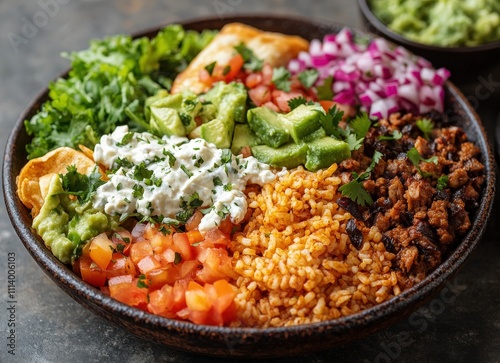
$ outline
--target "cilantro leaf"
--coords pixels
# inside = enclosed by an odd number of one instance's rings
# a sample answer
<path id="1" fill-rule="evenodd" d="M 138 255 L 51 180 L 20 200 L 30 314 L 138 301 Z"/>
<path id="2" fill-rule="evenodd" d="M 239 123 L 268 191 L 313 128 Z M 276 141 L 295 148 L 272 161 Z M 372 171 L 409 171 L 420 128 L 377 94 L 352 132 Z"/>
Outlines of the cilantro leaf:
<path id="1" fill-rule="evenodd" d="M 424 118 L 416 121 L 416 125 L 422 132 L 425 139 L 428 140 L 430 137 L 434 128 L 434 124 L 432 120 L 430 119 Z"/>
<path id="2" fill-rule="evenodd" d="M 337 137 L 339 140 L 344 132 L 339 126 L 339 124 L 342 119 L 344 112 L 340 110 L 334 105 L 325 113 L 318 111 L 320 114 L 320 118 L 319 120 L 321 125 L 325 130 L 327 135 Z"/>
<path id="3" fill-rule="evenodd" d="M 402 134 L 399 130 L 393 130 L 393 133 L 392 131 L 391 136 L 381 135 L 380 135 L 378 139 L 381 141 L 390 141 L 397 140 L 401 139 L 403 135 Z"/>
<path id="4" fill-rule="evenodd" d="M 305 70 L 298 74 L 298 78 L 301 83 L 305 88 L 309 88 L 313 86 L 317 80 L 319 76 L 319 72 L 315 69 L 308 69 L 310 70 Z"/>
<path id="5" fill-rule="evenodd" d="M 371 126 L 371 122 L 367 114 L 368 113 L 363 112 L 355 117 L 356 118 L 349 123 L 349 127 L 353 130 L 358 140 L 359 139 L 364 138 L 368 132 Z"/>
<path id="6" fill-rule="evenodd" d="M 352 200 L 358 204 L 364 206 L 373 204 L 373 200 L 370 194 L 364 189 L 363 185 L 359 181 L 355 179 L 348 183 L 341 186 L 339 190 L 342 194 L 342 196 L 346 197 Z"/>
<path id="7" fill-rule="evenodd" d="M 426 159 L 421 156 L 418 151 L 414 146 L 413 148 L 408 151 L 407 155 L 409 159 L 412 163 L 415 166 L 422 177 L 427 178 L 432 177 L 432 173 L 423 172 L 420 167 L 419 164 L 422 160 L 422 162 L 427 162 L 427 163 L 431 162 L 437 165 L 438 161 L 437 156 L 434 156 L 430 158 Z"/>
<path id="8" fill-rule="evenodd" d="M 314 105 L 315 103 L 316 102 L 306 100 L 304 97 L 300 96 L 300 97 L 293 98 L 288 101 L 288 106 L 289 106 L 291 110 L 293 110 L 299 106 L 302 105 Z"/>
<path id="9" fill-rule="evenodd" d="M 334 96 L 333 89 L 332 91 L 333 81 L 333 76 L 329 76 L 323 81 L 322 85 L 316 87 L 316 91 L 318 99 L 321 100 L 332 100 Z"/>
<path id="10" fill-rule="evenodd" d="M 348 145 L 350 150 L 352 151 L 357 150 L 363 145 L 364 139 L 364 138 L 359 139 L 358 140 L 354 134 L 351 133 L 346 136 L 345 141 Z"/>
<path id="11" fill-rule="evenodd" d="M 439 190 L 443 190 L 448 186 L 449 180 L 449 179 L 447 175 L 441 175 L 437 180 L 437 189 Z"/>
<path id="12" fill-rule="evenodd" d="M 77 196 L 80 203 L 82 204 L 88 202 L 93 194 L 97 189 L 97 188 L 105 183 L 101 178 L 101 174 L 97 170 L 97 165 L 89 176 L 87 175 L 79 173 L 75 165 L 67 166 L 67 173 L 60 176 L 62 180 L 62 186 L 64 191 L 58 194 L 68 194 Z"/>
<path id="13" fill-rule="evenodd" d="M 211 77 L 212 73 L 213 75 L 213 71 L 215 67 L 216 63 L 216 61 L 214 61 L 210 63 L 204 67 L 207 71 Z"/>
<path id="14" fill-rule="evenodd" d="M 242 43 L 239 44 L 239 45 L 235 47 L 236 51 L 243 57 L 244 61 L 244 68 L 250 71 L 258 71 L 262 69 L 263 65 L 263 60 L 262 60 L 255 56 L 255 55 L 252 50 L 247 47 Z"/>
<path id="15" fill-rule="evenodd" d="M 289 71 L 285 68 L 284 67 L 280 67 L 278 68 L 274 68 L 273 72 L 272 81 L 276 87 L 278 89 L 286 92 L 290 92 L 291 88 L 291 81 L 290 79 L 291 75 Z"/>
<path id="16" fill-rule="evenodd" d="M 358 204 L 364 206 L 373 204 L 373 200 L 371 196 L 364 188 L 362 184 L 363 181 L 367 180 L 370 174 L 382 158 L 383 154 L 377 151 L 373 155 L 370 165 L 362 174 L 358 175 L 354 172 L 352 181 L 346 184 L 342 185 L 339 189 L 343 196 L 348 198 L 352 200 Z"/>

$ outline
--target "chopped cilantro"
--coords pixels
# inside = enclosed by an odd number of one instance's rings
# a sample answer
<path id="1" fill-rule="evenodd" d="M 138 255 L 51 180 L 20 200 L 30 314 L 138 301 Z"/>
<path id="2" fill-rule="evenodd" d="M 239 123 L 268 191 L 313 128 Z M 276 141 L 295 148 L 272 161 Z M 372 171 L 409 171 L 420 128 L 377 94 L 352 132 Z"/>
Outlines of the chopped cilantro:
<path id="1" fill-rule="evenodd" d="M 221 162 L 222 164 L 229 163 L 232 161 L 232 156 L 233 156 L 230 149 L 223 149 L 222 152 L 221 158 Z"/>
<path id="2" fill-rule="evenodd" d="M 326 113 L 320 111 L 316 111 L 321 115 L 319 120 L 321 125 L 329 136 L 333 136 L 339 139 L 344 131 L 339 127 L 339 123 L 342 119 L 344 112 L 339 110 L 336 106 L 332 106 Z"/>
<path id="3" fill-rule="evenodd" d="M 319 76 L 319 72 L 315 69 L 308 69 L 310 70 L 305 70 L 298 74 L 298 78 L 302 85 L 307 89 L 307 88 L 311 88 L 317 80 Z"/>
<path id="4" fill-rule="evenodd" d="M 121 253 L 123 253 L 124 249 L 125 249 L 125 245 L 120 243 L 118 243 L 116 247 L 116 250 Z"/>
<path id="5" fill-rule="evenodd" d="M 183 164 L 182 163 L 181 168 L 188 177 L 189 178 L 191 178 L 193 175 L 193 173 L 187 169 L 185 165 Z"/>
<path id="6" fill-rule="evenodd" d="M 90 175 L 87 175 L 79 173 L 75 165 L 67 166 L 67 173 L 60 176 L 62 180 L 62 186 L 64 191 L 58 194 L 67 194 L 77 196 L 80 203 L 82 204 L 88 202 L 99 186 L 103 185 L 104 181 L 101 178 L 101 174 L 97 171 L 97 167 L 95 167 Z"/>
<path id="7" fill-rule="evenodd" d="M 290 92 L 291 88 L 290 73 L 287 69 L 283 67 L 278 67 L 280 68 L 274 68 L 273 72 L 272 81 L 276 87 L 278 89 L 286 92 Z"/>
<path id="8" fill-rule="evenodd" d="M 204 163 L 204 159 L 201 157 L 199 157 L 196 161 L 194 165 L 197 167 L 199 167 Z"/>
<path id="9" fill-rule="evenodd" d="M 231 66 L 227 65 L 226 65 L 223 70 L 223 75 L 226 76 L 231 70 Z"/>
<path id="10" fill-rule="evenodd" d="M 358 140 L 359 139 L 364 138 L 368 132 L 371 126 L 371 122 L 367 114 L 368 113 L 363 112 L 363 113 L 357 115 L 354 120 L 353 120 L 349 123 L 349 127 L 353 130 Z"/>
<path id="11" fill-rule="evenodd" d="M 192 120 L 192 117 L 189 115 L 182 112 L 178 112 L 179 116 L 183 125 L 187 127 L 188 126 L 189 126 Z"/>
<path id="12" fill-rule="evenodd" d="M 114 162 L 115 165 L 116 163 L 117 168 L 123 167 L 124 168 L 131 168 L 135 165 L 132 162 L 125 158 L 121 158 L 117 157 Z"/>
<path id="13" fill-rule="evenodd" d="M 174 155 L 169 151 L 165 149 L 163 149 L 163 155 L 167 156 L 169 161 L 169 166 L 172 167 L 173 167 L 176 161 L 176 159 Z"/>
<path id="14" fill-rule="evenodd" d="M 133 175 L 134 179 L 138 181 L 142 181 L 145 179 L 150 179 L 154 171 L 147 169 L 145 162 L 142 162 L 134 168 Z"/>
<path id="15" fill-rule="evenodd" d="M 122 139 L 121 142 L 117 143 L 117 146 L 122 146 L 126 145 L 131 141 L 133 137 L 133 133 L 131 132 L 127 132 Z"/>
<path id="16" fill-rule="evenodd" d="M 176 252 L 175 251 L 174 265 L 178 265 L 182 260 L 182 257 L 180 253 Z"/>
<path id="17" fill-rule="evenodd" d="M 207 71 L 210 74 L 208 75 L 212 75 L 216 64 L 216 61 L 213 62 L 204 67 Z"/>
<path id="18" fill-rule="evenodd" d="M 220 178 L 216 176 L 216 177 L 213 178 L 214 187 L 215 186 L 222 186 L 223 184 Z"/>
<path id="19" fill-rule="evenodd" d="M 300 97 L 293 98 L 288 101 L 288 106 L 289 106 L 291 110 L 293 110 L 299 106 L 304 104 L 305 105 L 314 105 L 315 103 L 316 102 L 306 100 L 304 97 L 300 96 Z"/>
<path id="20" fill-rule="evenodd" d="M 171 234 L 171 230 L 167 228 L 166 227 L 165 225 L 161 225 L 159 229 L 159 230 L 162 234 L 166 236 L 167 235 Z"/>
<path id="21" fill-rule="evenodd" d="M 328 76 L 330 77 L 325 78 L 322 84 L 322 85 L 316 87 L 316 91 L 318 99 L 321 100 L 332 100 L 334 96 L 333 89 L 332 91 L 333 81 L 333 76 Z"/>
<path id="22" fill-rule="evenodd" d="M 437 189 L 439 190 L 443 190 L 448 186 L 449 180 L 449 179 L 447 175 L 441 175 L 437 180 Z"/>
<path id="23" fill-rule="evenodd" d="M 138 199 L 139 199 L 143 197 L 144 189 L 140 184 L 135 184 L 133 187 L 133 191 L 132 196 Z"/>
<path id="24" fill-rule="evenodd" d="M 393 130 L 393 133 L 392 131 L 391 136 L 380 135 L 378 139 L 381 141 L 388 141 L 397 140 L 401 139 L 403 135 L 402 134 L 399 130 Z"/>
<path id="25" fill-rule="evenodd" d="M 147 288 L 149 287 L 145 282 L 144 280 L 146 279 L 145 275 L 140 275 L 137 282 L 137 287 L 142 288 Z"/>
<path id="26" fill-rule="evenodd" d="M 223 186 L 223 190 L 226 191 L 231 191 L 232 189 L 232 184 L 227 184 Z"/>
<path id="27" fill-rule="evenodd" d="M 421 156 L 418 151 L 414 146 L 413 148 L 408 151 L 407 155 L 409 159 L 412 163 L 415 166 L 422 177 L 427 178 L 432 177 L 432 173 L 423 172 L 420 167 L 419 165 L 420 161 L 429 163 L 431 162 L 437 165 L 438 161 L 437 155 L 430 158 L 426 159 Z"/>
<path id="28" fill-rule="evenodd" d="M 246 70 L 253 71 L 260 71 L 262 68 L 263 64 L 263 60 L 260 59 L 256 57 L 252 50 L 248 48 L 245 44 L 241 43 L 239 45 L 235 47 L 235 50 L 243 57 L 244 63 L 244 67 Z"/>
<path id="29" fill-rule="evenodd" d="M 430 137 L 434 128 L 434 124 L 432 120 L 430 119 L 424 118 L 416 121 L 416 125 L 422 132 L 425 139 L 428 140 Z"/>
<path id="30" fill-rule="evenodd" d="M 383 156 L 384 155 L 376 150 L 369 166 L 365 171 L 365 172 L 359 175 L 353 171 L 353 180 L 350 182 L 341 186 L 339 189 L 343 196 L 349 198 L 358 204 L 364 206 L 373 204 L 373 200 L 371 196 L 364 188 L 362 182 L 365 181 Z"/>

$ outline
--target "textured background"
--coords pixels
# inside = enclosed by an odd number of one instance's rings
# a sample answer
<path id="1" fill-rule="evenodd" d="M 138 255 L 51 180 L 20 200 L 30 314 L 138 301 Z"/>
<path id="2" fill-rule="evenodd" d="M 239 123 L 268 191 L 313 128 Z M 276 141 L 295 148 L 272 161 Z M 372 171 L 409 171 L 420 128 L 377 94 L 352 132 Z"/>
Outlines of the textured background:
<path id="1" fill-rule="evenodd" d="M 251 12 L 298 15 L 341 23 L 363 28 L 354 0 L 304 1 L 281 0 L 265 1 L 218 0 L 213 1 L 181 0 L 58 0 L 58 6 L 43 7 L 56 0 L 1 0 L 0 5 L 0 147 L 2 154 L 10 130 L 20 113 L 42 88 L 68 67 L 68 62 L 59 56 L 60 52 L 86 48 L 90 39 L 118 33 L 131 33 L 168 23 L 201 16 L 224 16 Z M 13 231 L 1 195 L 0 215 L 0 362 L 179 362 L 190 361 L 209 362 L 213 359 L 183 353 L 145 341 L 114 327 L 87 311 L 67 296 L 45 276 L 26 251 Z M 404 319 L 389 329 L 337 349 L 294 358 L 282 359 L 283 362 L 328 362 L 333 360 L 347 362 L 494 362 L 500 359 L 500 313 L 499 309 L 500 271 L 498 235 L 495 224 L 500 216 L 498 197 L 492 220 L 483 241 L 474 255 L 451 283 L 455 292 L 445 297 L 438 296 L 414 315 L 414 320 Z M 500 73 L 498 68 L 493 70 L 471 69 L 473 82 L 459 84 L 465 95 L 469 97 L 492 133 L 499 109 L 498 103 L 500 90 L 494 84 L 486 97 L 477 90 L 483 80 L 500 81 Z M 16 326 L 16 357 L 7 354 L 7 255 L 10 251 L 16 253 L 16 293 L 17 297 Z M 23 43 L 15 44 L 8 38 L 14 34 L 21 35 L 26 21 L 33 21 L 34 15 L 38 22 L 37 31 Z"/>

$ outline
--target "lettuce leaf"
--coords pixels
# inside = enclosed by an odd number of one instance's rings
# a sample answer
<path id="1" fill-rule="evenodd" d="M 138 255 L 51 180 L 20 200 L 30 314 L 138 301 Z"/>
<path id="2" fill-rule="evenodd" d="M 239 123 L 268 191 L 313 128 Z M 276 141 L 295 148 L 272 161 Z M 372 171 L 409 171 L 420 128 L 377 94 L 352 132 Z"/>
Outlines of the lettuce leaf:
<path id="1" fill-rule="evenodd" d="M 154 95 L 161 89 L 169 89 L 173 80 L 189 63 L 213 38 L 216 32 L 207 30 L 200 33 L 183 29 L 181 25 L 170 25 L 163 29 L 152 40 L 145 37 L 136 39 L 122 35 L 114 36 L 101 40 L 92 40 L 88 49 L 63 55 L 71 61 L 71 70 L 67 78 L 60 78 L 49 85 L 49 98 L 32 118 L 24 122 L 28 134 L 33 136 L 31 143 L 27 145 L 28 159 L 42 156 L 49 151 L 62 146 L 68 146 L 77 148 L 80 143 L 92 149 L 101 136 L 111 132 L 119 125 L 128 124 L 132 130 L 144 131 L 147 127 L 144 114 L 144 103 L 147 98 Z"/>

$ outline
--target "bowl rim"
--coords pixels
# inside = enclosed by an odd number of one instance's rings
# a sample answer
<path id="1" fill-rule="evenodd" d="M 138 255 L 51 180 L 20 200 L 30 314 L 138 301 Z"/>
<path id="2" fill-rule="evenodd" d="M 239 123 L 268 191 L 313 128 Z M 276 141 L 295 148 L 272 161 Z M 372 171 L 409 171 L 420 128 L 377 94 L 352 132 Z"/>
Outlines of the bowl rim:
<path id="1" fill-rule="evenodd" d="M 483 125 L 478 115 L 461 92 L 451 82 L 446 81 L 446 89 L 459 103 L 477 129 L 477 137 L 476 144 L 485 151 L 484 160 L 486 181 L 479 208 L 475 212 L 473 226 L 460 241 L 452 253 L 430 274 L 423 280 L 404 292 L 382 303 L 349 316 L 319 322 L 283 327 L 258 328 L 252 327 L 225 327 L 200 325 L 185 321 L 175 320 L 152 314 L 124 304 L 110 297 L 83 281 L 49 251 L 31 227 L 22 221 L 22 215 L 28 212 L 17 197 L 16 186 L 16 175 L 12 174 L 16 152 L 16 141 L 24 132 L 24 121 L 38 110 L 36 106 L 48 96 L 47 86 L 32 100 L 18 118 L 9 136 L 5 149 L 2 172 L 3 193 L 8 214 L 15 230 L 22 243 L 44 272 L 66 292 L 70 290 L 80 297 L 89 300 L 100 310 L 112 310 L 116 318 L 121 318 L 134 323 L 141 322 L 147 329 L 161 328 L 163 332 L 180 332 L 184 334 L 220 334 L 242 339 L 251 335 L 263 339 L 277 340 L 295 336 L 323 335 L 326 331 L 337 334 L 343 333 L 375 324 L 382 324 L 384 320 L 410 308 L 444 284 L 463 264 L 478 244 L 486 228 L 486 223 L 477 223 L 488 218 L 492 208 L 495 190 L 495 166 L 493 154 Z M 221 26 L 227 23 L 237 21 L 252 23 L 254 19 L 280 21 L 294 21 L 307 23 L 328 31 L 343 28 L 342 24 L 303 17 L 254 14 L 245 14 L 226 17 L 210 17 L 194 18 L 170 23 L 182 24 L 188 28 L 208 22 L 217 22 Z M 131 35 L 136 38 L 157 32 L 167 24 L 163 24 Z M 353 31 L 366 35 L 367 34 L 350 26 Z M 60 75 L 67 75 L 68 70 Z"/>
<path id="2" fill-rule="evenodd" d="M 368 24 L 364 26 L 372 26 L 380 33 L 397 43 L 403 44 L 405 46 L 417 48 L 424 51 L 441 52 L 447 52 L 453 54 L 466 54 L 494 50 L 500 48 L 500 39 L 474 46 L 460 46 L 450 47 L 421 43 L 410 39 L 400 34 L 395 32 L 380 20 L 373 12 L 369 3 L 371 0 L 357 0 L 360 9 L 363 15 L 368 20 Z"/>

